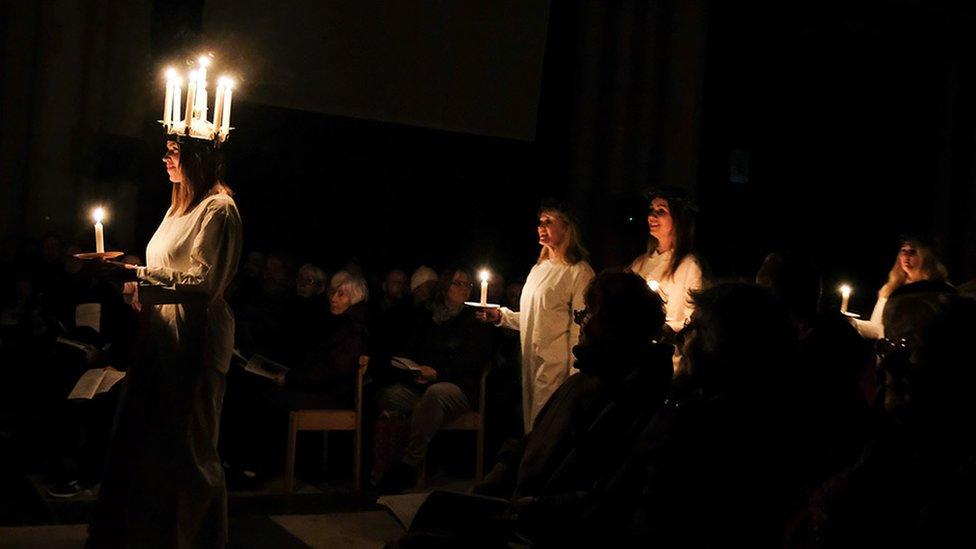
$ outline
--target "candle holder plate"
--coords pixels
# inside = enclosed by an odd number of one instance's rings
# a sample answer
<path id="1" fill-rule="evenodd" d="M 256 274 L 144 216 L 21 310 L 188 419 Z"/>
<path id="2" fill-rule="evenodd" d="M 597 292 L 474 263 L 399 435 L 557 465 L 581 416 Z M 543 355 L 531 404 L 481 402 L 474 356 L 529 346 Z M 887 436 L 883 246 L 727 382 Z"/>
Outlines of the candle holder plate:
<path id="1" fill-rule="evenodd" d="M 842 314 L 850 318 L 858 319 L 861 318 L 861 315 L 857 314 L 858 313 L 846 312 L 842 312 Z"/>
<path id="2" fill-rule="evenodd" d="M 111 260 L 123 256 L 125 252 L 117 251 L 111 251 L 109 252 L 90 252 L 73 254 L 74 257 L 83 260 Z"/>
<path id="3" fill-rule="evenodd" d="M 464 302 L 465 305 L 476 308 L 487 309 L 498 309 L 502 307 L 498 304 L 493 304 L 489 303 L 487 304 L 483 304 L 479 302 Z"/>

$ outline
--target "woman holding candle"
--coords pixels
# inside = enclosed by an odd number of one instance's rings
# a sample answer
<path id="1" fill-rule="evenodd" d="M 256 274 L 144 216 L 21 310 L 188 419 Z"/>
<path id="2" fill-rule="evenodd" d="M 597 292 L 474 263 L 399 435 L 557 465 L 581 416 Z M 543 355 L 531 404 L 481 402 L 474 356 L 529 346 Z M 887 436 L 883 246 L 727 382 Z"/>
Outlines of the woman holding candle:
<path id="1" fill-rule="evenodd" d="M 907 284 L 923 281 L 945 282 L 948 276 L 946 268 L 939 259 L 933 245 L 924 238 L 913 236 L 906 236 L 901 239 L 901 245 L 893 266 L 889 272 L 887 282 L 879 291 L 877 301 L 868 320 L 853 319 L 855 326 L 863 337 L 871 339 L 880 339 L 884 337 L 884 330 L 882 321 L 884 309 L 888 299 L 895 290 Z"/>
<path id="2" fill-rule="evenodd" d="M 543 206 L 539 213 L 538 237 L 541 250 L 537 263 L 530 271 L 522 291 L 518 311 L 513 311 L 506 307 L 482 310 L 478 313 L 481 320 L 519 331 L 521 343 L 523 415 L 525 431 L 529 432 L 538 413 L 549 398 L 574 370 L 572 352 L 579 339 L 579 326 L 573 322 L 573 312 L 584 309 L 583 296 L 595 273 L 586 260 L 587 253 L 580 240 L 578 228 L 566 209 L 554 206 Z"/>
<path id="3" fill-rule="evenodd" d="M 226 542 L 226 492 L 224 474 L 217 452 L 217 435 L 223 401 L 225 378 L 233 349 L 234 319 L 223 295 L 237 268 L 241 247 L 241 220 L 230 190 L 221 179 L 221 155 L 210 140 L 182 138 L 167 141 L 164 163 L 172 186 L 171 205 L 147 247 L 147 265 L 138 267 L 112 263 L 107 265 L 119 278 L 139 282 L 138 298 L 142 305 L 142 332 L 139 356 L 128 372 L 116 419 L 114 436 L 90 533 L 89 547 L 222 547 Z"/>
<path id="4" fill-rule="evenodd" d="M 628 269 L 644 278 L 666 303 L 666 325 L 674 332 L 680 331 L 693 311 L 690 293 L 702 289 L 702 271 L 699 261 L 693 252 L 695 231 L 695 209 L 684 193 L 673 189 L 654 191 L 648 195 L 649 201 L 648 224 L 650 236 L 647 252 L 636 258 Z"/>

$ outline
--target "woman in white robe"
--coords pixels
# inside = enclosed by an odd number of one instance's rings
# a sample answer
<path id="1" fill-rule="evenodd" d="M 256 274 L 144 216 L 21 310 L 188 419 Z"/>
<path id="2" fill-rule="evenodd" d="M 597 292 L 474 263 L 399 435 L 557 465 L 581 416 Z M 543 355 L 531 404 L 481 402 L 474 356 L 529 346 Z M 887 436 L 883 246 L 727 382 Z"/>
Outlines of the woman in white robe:
<path id="1" fill-rule="evenodd" d="M 223 293 L 236 272 L 241 250 L 242 223 L 230 190 L 219 181 L 219 155 L 210 142 L 188 138 L 168 143 L 164 163 L 173 186 L 172 203 L 147 248 L 147 266 L 136 267 L 113 264 L 117 277 L 139 282 L 134 302 L 141 310 L 141 336 L 139 352 L 124 381 L 102 486 L 90 531 L 89 547 L 223 547 L 227 540 L 226 486 L 216 446 L 227 370 L 233 348 L 234 320 Z M 127 291 L 137 286 L 129 281 Z"/>
<path id="2" fill-rule="evenodd" d="M 580 243 L 577 226 L 562 209 L 545 207 L 539 213 L 538 237 L 542 249 L 537 263 L 530 271 L 523 288 L 518 312 L 507 308 L 481 311 L 478 318 L 520 332 L 523 418 L 526 433 L 530 432 L 536 416 L 557 388 L 575 371 L 572 350 L 579 340 L 579 327 L 574 321 L 573 312 L 585 309 L 583 300 L 586 289 L 594 277 L 594 272 L 585 259 L 587 253 Z"/>
<path id="3" fill-rule="evenodd" d="M 862 337 L 869 339 L 884 339 L 883 315 L 885 306 L 892 293 L 898 288 L 906 284 L 927 280 L 936 281 L 947 281 L 947 270 L 939 260 L 934 247 L 923 239 L 916 237 L 904 237 L 894 264 L 889 273 L 887 283 L 878 291 L 878 298 L 870 316 L 868 320 L 851 319 L 855 326 Z"/>
<path id="4" fill-rule="evenodd" d="M 631 263 L 629 270 L 644 278 L 659 294 L 665 302 L 666 314 L 666 325 L 675 333 L 681 331 L 693 311 L 691 293 L 702 289 L 703 277 L 700 263 L 692 251 L 695 224 L 693 208 L 682 195 L 675 193 L 651 194 L 647 220 L 651 238 L 647 253 L 640 255 Z"/>

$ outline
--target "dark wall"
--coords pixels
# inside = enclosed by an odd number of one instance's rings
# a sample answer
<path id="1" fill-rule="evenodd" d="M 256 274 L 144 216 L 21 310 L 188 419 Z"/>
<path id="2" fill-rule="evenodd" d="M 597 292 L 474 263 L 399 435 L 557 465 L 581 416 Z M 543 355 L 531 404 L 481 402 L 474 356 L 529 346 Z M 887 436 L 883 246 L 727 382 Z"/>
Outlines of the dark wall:
<path id="1" fill-rule="evenodd" d="M 737 1 L 713 3 L 704 104 L 704 139 L 701 196 L 707 225 L 704 230 L 706 254 L 718 272 L 750 277 L 767 251 L 789 247 L 811 253 L 825 270 L 832 299 L 834 286 L 844 279 L 855 283 L 860 310 L 867 311 L 893 262 L 901 232 L 925 232 L 938 238 L 954 281 L 962 282 L 976 275 L 972 243 L 976 237 L 973 179 L 974 85 L 974 22 L 972 8 L 945 10 L 924 2 L 805 2 Z"/>

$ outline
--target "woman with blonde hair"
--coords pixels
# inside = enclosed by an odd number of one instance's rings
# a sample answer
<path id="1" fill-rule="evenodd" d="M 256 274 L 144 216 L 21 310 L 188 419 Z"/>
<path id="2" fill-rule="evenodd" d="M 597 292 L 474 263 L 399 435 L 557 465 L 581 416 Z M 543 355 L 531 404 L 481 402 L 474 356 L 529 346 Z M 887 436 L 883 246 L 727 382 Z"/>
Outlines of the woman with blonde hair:
<path id="1" fill-rule="evenodd" d="M 595 275 L 587 260 L 587 252 L 581 243 L 579 229 L 566 208 L 545 204 L 539 211 L 538 239 L 541 248 L 538 260 L 529 273 L 523 288 L 518 311 L 513 311 L 506 307 L 479 311 L 479 319 L 520 332 L 521 350 L 523 418 L 526 433 L 531 431 L 535 418 L 549 398 L 574 370 L 572 350 L 579 340 L 579 326 L 574 321 L 574 312 L 584 310 L 584 293 Z"/>
<path id="2" fill-rule="evenodd" d="M 880 339 L 884 337 L 884 330 L 882 321 L 885 305 L 893 292 L 904 285 L 922 281 L 945 282 L 948 277 L 947 270 L 939 259 L 934 245 L 926 239 L 915 236 L 906 236 L 901 239 L 901 244 L 893 266 L 889 272 L 887 281 L 879 291 L 877 301 L 868 320 L 854 320 L 855 326 L 863 337 L 871 339 Z"/>

